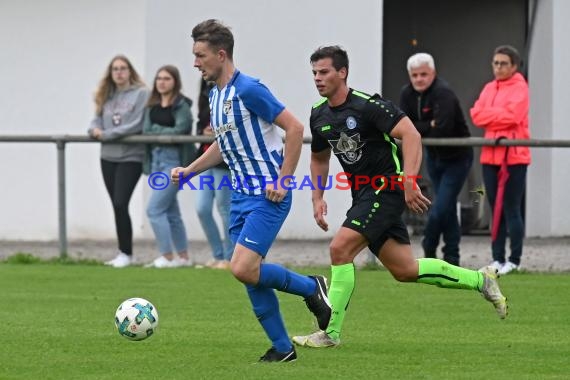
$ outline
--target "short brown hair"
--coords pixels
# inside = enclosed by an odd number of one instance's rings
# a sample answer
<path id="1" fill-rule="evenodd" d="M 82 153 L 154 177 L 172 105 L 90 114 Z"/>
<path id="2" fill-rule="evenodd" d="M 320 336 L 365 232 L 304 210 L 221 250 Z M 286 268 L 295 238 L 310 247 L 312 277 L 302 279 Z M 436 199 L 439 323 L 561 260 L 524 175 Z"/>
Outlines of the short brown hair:
<path id="1" fill-rule="evenodd" d="M 347 52 L 344 49 L 337 45 L 332 46 L 322 46 L 315 50 L 310 57 L 310 63 L 313 63 L 319 60 L 327 58 L 331 58 L 333 67 L 338 71 L 344 67 L 348 74 L 349 68 L 349 60 Z"/>
<path id="2" fill-rule="evenodd" d="M 219 20 L 213 19 L 209 19 L 198 24 L 193 28 L 191 36 L 195 42 L 206 42 L 213 48 L 217 50 L 222 50 L 226 51 L 227 55 L 230 60 L 233 60 L 234 37 L 229 27 L 222 24 Z"/>

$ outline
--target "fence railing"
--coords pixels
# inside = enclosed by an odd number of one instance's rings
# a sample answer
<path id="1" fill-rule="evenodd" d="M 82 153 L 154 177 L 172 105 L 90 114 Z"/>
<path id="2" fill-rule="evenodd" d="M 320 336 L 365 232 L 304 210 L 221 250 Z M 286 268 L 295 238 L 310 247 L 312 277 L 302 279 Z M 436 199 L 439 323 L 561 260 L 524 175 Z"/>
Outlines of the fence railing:
<path id="1" fill-rule="evenodd" d="M 67 257 L 67 234 L 66 201 L 65 153 L 66 143 L 97 143 L 101 142 L 84 135 L 0 135 L 0 143 L 55 143 L 57 150 L 57 181 L 58 203 L 58 229 L 60 253 L 61 258 Z M 522 146 L 556 148 L 570 147 L 570 140 L 543 139 L 515 140 L 501 139 L 497 140 L 472 137 L 467 138 L 423 138 L 422 143 L 427 146 Z M 105 143 L 153 144 L 152 143 L 164 144 L 213 142 L 213 138 L 206 136 L 148 136 L 138 135 L 123 138 L 119 140 L 109 141 Z M 306 145 L 311 142 L 311 137 L 305 137 L 303 141 Z"/>

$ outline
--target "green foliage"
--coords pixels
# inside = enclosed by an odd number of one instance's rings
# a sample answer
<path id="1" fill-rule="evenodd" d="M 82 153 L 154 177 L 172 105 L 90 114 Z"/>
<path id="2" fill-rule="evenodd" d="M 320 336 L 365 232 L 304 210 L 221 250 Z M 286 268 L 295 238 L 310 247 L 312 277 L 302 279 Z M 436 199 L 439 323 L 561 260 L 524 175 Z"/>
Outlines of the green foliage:
<path id="1" fill-rule="evenodd" d="M 83 265 L 102 266 L 103 264 L 101 261 L 93 259 L 73 259 L 68 256 L 64 258 L 59 257 L 55 257 L 45 261 L 47 264 L 51 264 L 72 265 Z"/>
<path id="2" fill-rule="evenodd" d="M 570 337 L 567 332 L 570 321 L 569 275 L 514 274 L 501 279 L 503 290 L 510 300 L 511 314 L 504 322 L 497 318 L 492 307 L 473 291 L 449 290 L 424 285 L 396 283 L 385 270 L 358 271 L 355 291 L 347 315 L 340 348 L 320 350 L 297 348 L 299 359 L 295 363 L 253 365 L 270 345 L 254 316 L 244 288 L 226 271 L 203 269 L 147 269 L 138 267 L 119 269 L 89 265 L 24 265 L 2 264 L 0 268 L 0 317 L 3 329 L 0 359 L 0 379 L 262 379 L 307 378 L 394 379 L 565 379 L 570 371 Z M 159 313 L 159 329 L 146 341 L 132 342 L 119 336 L 114 325 L 114 313 L 120 302 L 131 297 L 143 297 L 153 302 Z M 300 297 L 280 293 L 281 307 L 290 335 L 313 332 L 313 320 Z M 327 269 L 310 270 L 304 267 L 303 273 L 328 273 Z"/>
<path id="3" fill-rule="evenodd" d="M 6 258 L 3 262 L 9 264 L 36 264 L 40 263 L 45 264 L 77 265 L 95 265 L 100 266 L 103 264 L 99 261 L 94 259 L 75 259 L 68 256 L 64 258 L 60 257 L 54 257 L 46 260 L 42 260 L 42 259 L 30 253 L 18 252 Z"/>
<path id="4" fill-rule="evenodd" d="M 37 257 L 30 253 L 20 252 L 15 253 L 15 254 L 10 256 L 5 259 L 5 262 L 11 264 L 33 264 L 41 262 L 41 259 Z"/>

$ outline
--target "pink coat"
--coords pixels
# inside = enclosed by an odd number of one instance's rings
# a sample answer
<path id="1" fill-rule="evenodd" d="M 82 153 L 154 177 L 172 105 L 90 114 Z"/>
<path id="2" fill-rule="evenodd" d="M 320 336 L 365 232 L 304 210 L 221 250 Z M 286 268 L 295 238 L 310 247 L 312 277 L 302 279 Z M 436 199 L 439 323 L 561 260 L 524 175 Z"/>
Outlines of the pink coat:
<path id="1" fill-rule="evenodd" d="M 509 139 L 530 139 L 528 115 L 529 109 L 529 92 L 527 83 L 523 76 L 517 72 L 511 78 L 502 81 L 494 80 L 486 84 L 474 106 L 469 110 L 473 122 L 476 126 L 485 130 L 484 137 L 491 139 L 502 137 Z M 480 159 L 481 164 L 501 165 L 505 156 L 506 146 L 486 146 L 482 148 Z M 531 158 L 529 147 L 511 146 L 508 150 L 507 165 L 530 164 Z"/>

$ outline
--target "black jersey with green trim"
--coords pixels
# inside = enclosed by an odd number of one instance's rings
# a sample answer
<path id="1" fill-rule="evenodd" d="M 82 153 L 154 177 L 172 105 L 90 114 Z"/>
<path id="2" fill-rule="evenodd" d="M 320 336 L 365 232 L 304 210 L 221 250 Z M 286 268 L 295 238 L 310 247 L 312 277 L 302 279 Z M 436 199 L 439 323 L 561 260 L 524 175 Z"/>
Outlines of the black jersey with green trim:
<path id="1" fill-rule="evenodd" d="M 379 94 L 369 95 L 350 88 L 346 101 L 341 105 L 332 108 L 324 98 L 313 106 L 310 119 L 310 127 L 312 135 L 311 150 L 317 153 L 329 148 L 337 156 L 345 172 L 353 176 L 366 176 L 371 179 L 378 175 L 388 177 L 402 175 L 403 171 L 403 164 L 401 150 L 390 135 L 393 128 L 405 115 L 402 111 L 391 102 L 382 98 Z"/>

